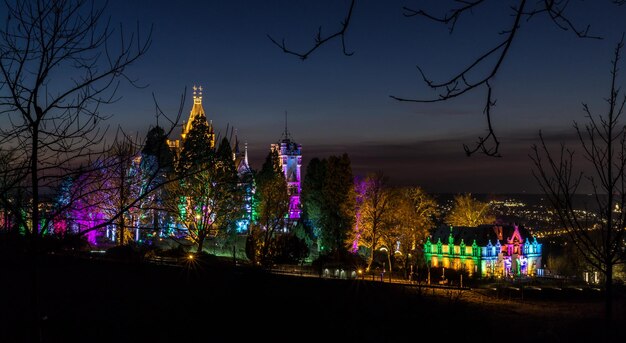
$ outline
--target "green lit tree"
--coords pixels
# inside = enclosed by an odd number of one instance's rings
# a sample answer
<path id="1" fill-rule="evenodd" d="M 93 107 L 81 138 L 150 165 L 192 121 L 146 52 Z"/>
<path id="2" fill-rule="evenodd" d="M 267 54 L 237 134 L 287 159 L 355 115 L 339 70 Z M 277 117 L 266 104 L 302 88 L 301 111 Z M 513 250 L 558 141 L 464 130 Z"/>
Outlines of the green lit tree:
<path id="1" fill-rule="evenodd" d="M 262 168 L 256 176 L 256 191 L 255 195 L 257 199 L 255 202 L 256 206 L 255 210 L 257 219 L 251 226 L 251 231 L 247 243 L 248 256 L 254 261 L 265 265 L 271 263 L 275 250 L 275 243 L 276 235 L 284 229 L 286 224 L 286 218 L 289 208 L 289 198 L 286 181 L 278 160 L 278 154 L 276 150 L 272 150 L 267 156 Z"/>
<path id="2" fill-rule="evenodd" d="M 347 154 L 339 156 L 331 156 L 326 159 L 326 170 L 324 182 L 322 188 L 322 194 L 324 201 L 322 205 L 321 228 L 321 247 L 329 254 L 335 254 L 339 257 L 348 251 L 346 244 L 345 244 L 347 236 L 354 226 L 355 220 L 355 198 L 351 162 Z"/>
<path id="3" fill-rule="evenodd" d="M 183 141 L 181 151 L 176 164 L 177 172 L 180 177 L 185 177 L 206 168 L 212 161 L 215 151 L 211 145 L 211 135 L 210 128 L 208 124 L 206 116 L 204 114 L 195 116 L 190 130 Z"/>
<path id="4" fill-rule="evenodd" d="M 355 195 L 353 185 L 353 177 L 350 158 L 346 153 L 340 156 L 330 156 L 324 159 L 313 158 L 307 167 L 307 172 L 303 181 L 302 198 L 304 218 L 308 218 L 313 229 L 313 235 L 316 240 L 320 254 L 333 255 L 338 259 L 349 252 L 345 243 L 349 233 L 353 229 L 355 220 Z"/>
<path id="5" fill-rule="evenodd" d="M 213 168 L 215 157 L 215 152 L 211 145 L 210 129 L 205 115 L 199 115 L 194 118 L 192 127 L 183 141 L 181 151 L 175 167 L 180 181 L 172 184 L 167 191 L 174 196 L 168 199 L 167 206 L 169 210 L 184 227 L 190 240 L 197 245 L 195 250 L 199 253 L 203 251 L 205 240 L 212 235 L 218 234 L 213 225 L 215 215 L 213 201 L 215 194 L 214 184 L 218 181 Z"/>
<path id="6" fill-rule="evenodd" d="M 324 199 L 322 190 L 326 177 L 326 160 L 321 160 L 316 157 L 310 160 L 308 164 L 302 186 L 301 200 L 303 209 L 301 221 L 306 225 L 312 227 L 312 236 L 316 241 L 321 235 L 322 209 L 324 203 Z"/>
<path id="7" fill-rule="evenodd" d="M 217 150 L 212 168 L 216 178 L 214 197 L 215 215 L 212 223 L 217 227 L 217 236 L 222 247 L 226 244 L 234 242 L 237 231 L 237 221 L 243 217 L 245 212 L 245 203 L 246 189 L 241 186 L 234 160 L 230 142 L 225 136 L 221 141 Z"/>
<path id="8" fill-rule="evenodd" d="M 180 180 L 169 193 L 177 195 L 168 200 L 170 210 L 177 216 L 177 220 L 183 224 L 187 230 L 188 237 L 197 245 L 196 252 L 202 252 L 204 248 L 204 243 L 207 238 L 213 238 L 226 235 L 234 230 L 236 220 L 240 218 L 243 207 L 243 196 L 242 191 L 238 184 L 237 172 L 234 163 L 230 142 L 225 137 L 220 143 L 216 152 L 211 147 L 211 136 L 210 129 L 204 116 L 199 116 L 194 119 L 192 128 L 185 139 L 178 164 L 178 171 Z"/>

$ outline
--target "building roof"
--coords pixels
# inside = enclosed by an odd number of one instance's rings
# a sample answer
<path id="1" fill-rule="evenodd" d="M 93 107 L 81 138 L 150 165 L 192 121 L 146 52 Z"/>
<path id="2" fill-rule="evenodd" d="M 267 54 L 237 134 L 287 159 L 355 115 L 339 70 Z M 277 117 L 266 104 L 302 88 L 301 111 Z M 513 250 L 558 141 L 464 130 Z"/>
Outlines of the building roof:
<path id="1" fill-rule="evenodd" d="M 475 240 L 477 245 L 482 246 L 486 246 L 490 241 L 493 246 L 498 240 L 503 245 L 514 236 L 516 227 L 523 243 L 527 240 L 532 241 L 532 234 L 524 227 L 513 225 L 481 225 L 477 227 L 453 227 L 442 225 L 433 231 L 430 238 L 431 243 L 436 244 L 440 238 L 442 244 L 448 244 L 448 240 L 451 233 L 454 239 L 454 244 L 460 244 L 461 238 L 466 245 L 471 245 Z"/>

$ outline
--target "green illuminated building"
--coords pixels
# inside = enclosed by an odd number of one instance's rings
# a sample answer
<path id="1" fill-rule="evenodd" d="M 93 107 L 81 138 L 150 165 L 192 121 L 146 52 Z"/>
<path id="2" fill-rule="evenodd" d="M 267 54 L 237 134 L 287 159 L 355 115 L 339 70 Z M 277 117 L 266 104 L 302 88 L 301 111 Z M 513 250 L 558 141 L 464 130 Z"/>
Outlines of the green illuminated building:
<path id="1" fill-rule="evenodd" d="M 435 230 L 424 245 L 425 260 L 432 267 L 443 267 L 456 270 L 465 270 L 471 275 L 477 274 L 483 277 L 506 277 L 542 275 L 543 271 L 541 262 L 542 246 L 531 234 L 526 228 L 516 226 L 483 225 L 476 227 L 441 227 Z"/>

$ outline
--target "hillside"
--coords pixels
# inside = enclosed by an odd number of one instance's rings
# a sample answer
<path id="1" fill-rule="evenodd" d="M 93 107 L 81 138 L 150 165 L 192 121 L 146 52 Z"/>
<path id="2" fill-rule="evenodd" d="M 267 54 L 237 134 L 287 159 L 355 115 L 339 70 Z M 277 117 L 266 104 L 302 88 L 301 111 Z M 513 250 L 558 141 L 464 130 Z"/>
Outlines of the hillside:
<path id="1" fill-rule="evenodd" d="M 55 257 L 46 257 L 39 262 L 38 287 L 43 325 L 41 333 L 44 342 L 181 342 L 191 340 L 214 341 L 269 338 L 274 342 L 347 338 L 381 342 L 435 335 L 447 341 L 466 338 L 497 339 L 512 335 L 521 340 L 547 341 L 588 338 L 596 339 L 617 337 L 617 328 L 608 333 L 601 319 L 602 303 L 598 300 L 555 301 L 511 300 L 485 295 L 477 291 L 436 291 L 362 280 L 342 280 L 273 275 L 248 267 L 196 262 L 184 267 L 162 266 Z M 4 327 L 0 332 L 0 342 L 27 342 L 36 332 L 31 324 L 30 280 L 32 276 L 25 261 L 4 259 L 1 263 L 4 277 L 0 287 L 1 300 L 0 321 Z M 624 310 L 622 297 L 617 304 L 622 322 Z"/>

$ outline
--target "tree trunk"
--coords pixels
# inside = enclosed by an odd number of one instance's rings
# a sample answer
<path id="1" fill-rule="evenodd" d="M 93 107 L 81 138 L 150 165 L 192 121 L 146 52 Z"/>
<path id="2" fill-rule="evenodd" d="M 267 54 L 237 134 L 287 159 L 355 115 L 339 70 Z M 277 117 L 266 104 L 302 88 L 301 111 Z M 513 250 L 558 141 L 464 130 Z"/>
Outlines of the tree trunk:
<path id="1" fill-rule="evenodd" d="M 199 234 L 198 237 L 198 243 L 197 252 L 198 254 L 202 252 L 203 250 L 203 246 L 205 238 L 205 235 L 203 234 Z"/>
<path id="2" fill-rule="evenodd" d="M 612 305 L 613 297 L 613 277 L 612 273 L 613 269 L 613 265 L 609 262 L 606 266 L 605 294 L 605 318 L 608 324 L 610 325 L 612 318 L 612 311 L 613 303 Z"/>
<path id="3" fill-rule="evenodd" d="M 38 228 L 39 216 L 39 203 L 38 168 L 38 119 L 33 125 L 31 157 L 31 164 L 30 168 L 32 188 L 32 214 L 30 247 L 31 269 L 31 293 L 33 324 L 34 324 L 33 337 L 36 341 L 42 341 L 39 303 L 40 301 L 39 296 L 38 253 L 38 240 L 39 232 Z M 35 105 L 38 118 L 41 111 Z M 28 236 L 28 231 L 26 228 L 26 233 Z"/>
<path id="4" fill-rule="evenodd" d="M 368 261 L 367 270 L 368 272 L 371 268 L 371 266 L 373 263 L 375 248 L 376 248 L 375 244 L 372 244 L 372 247 L 370 255 Z"/>
<path id="5" fill-rule="evenodd" d="M 125 243 L 125 221 L 123 213 L 120 217 L 119 231 L 119 238 L 120 246 L 123 246 Z"/>
<path id="6" fill-rule="evenodd" d="M 35 127 L 36 123 L 33 126 L 32 146 L 31 153 L 31 166 L 30 166 L 32 189 L 32 202 L 31 243 L 31 248 L 36 251 L 37 240 L 39 233 L 38 229 L 39 215 L 39 199 L 38 176 L 38 129 Z"/>

